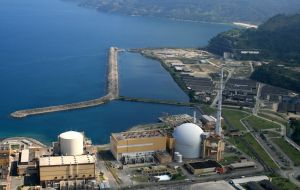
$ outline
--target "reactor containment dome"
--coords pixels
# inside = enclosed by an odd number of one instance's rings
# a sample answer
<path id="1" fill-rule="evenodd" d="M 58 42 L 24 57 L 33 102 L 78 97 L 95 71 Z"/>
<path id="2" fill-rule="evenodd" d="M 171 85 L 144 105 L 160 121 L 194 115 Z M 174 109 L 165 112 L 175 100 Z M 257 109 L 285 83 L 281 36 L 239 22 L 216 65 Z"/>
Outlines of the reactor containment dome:
<path id="1" fill-rule="evenodd" d="M 84 139 L 83 134 L 75 131 L 69 131 L 61 134 L 60 133 L 59 137 L 60 153 L 65 156 L 78 155 L 82 155 L 83 153 L 83 147 Z"/>
<path id="2" fill-rule="evenodd" d="M 175 139 L 175 151 L 180 153 L 181 155 L 182 153 L 183 158 L 199 158 L 201 154 L 200 155 L 201 143 L 201 136 L 204 132 L 203 131 L 198 125 L 191 123 L 186 123 L 177 127 L 174 131 L 173 136 Z"/>

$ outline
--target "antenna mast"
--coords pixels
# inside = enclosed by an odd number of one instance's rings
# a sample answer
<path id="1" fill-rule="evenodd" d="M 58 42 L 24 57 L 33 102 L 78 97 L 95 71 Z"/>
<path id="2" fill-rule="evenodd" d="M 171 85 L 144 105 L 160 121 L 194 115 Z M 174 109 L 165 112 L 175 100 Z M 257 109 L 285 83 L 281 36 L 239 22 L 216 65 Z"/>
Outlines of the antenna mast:
<path id="1" fill-rule="evenodd" d="M 222 132 L 221 122 L 222 108 L 222 100 L 223 84 L 223 68 L 221 69 L 221 73 L 220 86 L 218 96 L 219 96 L 218 99 L 217 116 L 217 120 L 215 129 L 215 133 L 219 136 L 221 136 Z"/>

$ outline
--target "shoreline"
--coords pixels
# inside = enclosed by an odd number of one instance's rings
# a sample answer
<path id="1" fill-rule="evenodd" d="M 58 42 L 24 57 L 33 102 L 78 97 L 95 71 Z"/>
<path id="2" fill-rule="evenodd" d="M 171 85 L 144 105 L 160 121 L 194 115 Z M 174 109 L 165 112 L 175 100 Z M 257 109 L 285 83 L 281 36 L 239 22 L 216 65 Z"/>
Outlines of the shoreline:
<path id="1" fill-rule="evenodd" d="M 131 14 L 116 12 L 112 12 L 101 10 L 94 6 L 81 4 L 78 4 L 79 7 L 91 9 L 97 10 L 96 11 L 104 14 L 115 15 L 133 17 L 151 18 L 154 18 L 164 20 L 181 22 L 185 22 L 190 23 L 188 22 L 195 23 L 201 23 L 212 24 L 229 25 L 234 25 L 233 22 L 234 21 L 229 22 L 215 21 L 195 20 L 191 19 L 182 19 L 174 17 L 168 17 L 149 15 L 139 15 Z"/>

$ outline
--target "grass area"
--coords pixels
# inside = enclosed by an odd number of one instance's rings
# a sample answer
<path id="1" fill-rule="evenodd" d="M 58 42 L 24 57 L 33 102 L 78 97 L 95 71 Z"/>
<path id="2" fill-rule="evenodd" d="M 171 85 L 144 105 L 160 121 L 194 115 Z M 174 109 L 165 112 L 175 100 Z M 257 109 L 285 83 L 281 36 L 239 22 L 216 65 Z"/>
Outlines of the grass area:
<path id="1" fill-rule="evenodd" d="M 275 169 L 279 168 L 277 166 L 265 151 L 260 145 L 254 138 L 251 134 L 248 133 L 244 135 L 243 138 L 247 141 L 248 145 L 250 145 L 255 151 L 264 162 L 270 167 L 274 169 Z"/>
<path id="2" fill-rule="evenodd" d="M 235 155 L 231 156 L 226 156 L 228 157 L 225 156 L 223 160 L 219 163 L 221 163 L 221 165 L 225 166 L 239 161 L 240 159 L 240 157 Z"/>
<path id="3" fill-rule="evenodd" d="M 254 157 L 253 153 L 251 152 L 250 151 L 247 146 L 245 142 L 244 144 L 243 137 L 229 137 L 229 139 L 228 139 L 230 143 L 237 147 L 239 150 L 252 157 Z"/>
<path id="4" fill-rule="evenodd" d="M 267 134 L 269 137 L 280 137 L 282 136 L 278 133 L 273 131 L 268 131 Z"/>
<path id="5" fill-rule="evenodd" d="M 180 173 L 176 174 L 172 176 L 172 180 L 183 180 L 187 178 L 186 176 Z"/>
<path id="6" fill-rule="evenodd" d="M 130 179 L 134 180 L 132 181 L 141 182 L 148 182 L 148 177 L 143 175 L 136 175 Z"/>
<path id="7" fill-rule="evenodd" d="M 277 169 L 278 168 L 277 166 L 265 151 L 258 143 L 251 134 L 248 133 L 243 136 L 239 137 L 230 138 L 230 142 L 235 145 L 238 149 L 252 157 L 256 157 L 257 154 L 269 167 L 273 169 Z"/>
<path id="8" fill-rule="evenodd" d="M 262 113 L 258 113 L 259 116 L 269 119 L 269 120 L 277 122 L 283 125 L 286 125 L 287 123 L 287 121 L 281 118 L 275 117 L 277 116 L 273 117 L 271 115 Z"/>
<path id="9" fill-rule="evenodd" d="M 201 104 L 200 107 L 204 113 L 204 114 L 208 115 L 212 115 L 212 114 L 216 113 L 217 110 L 214 108 L 210 107 L 210 106 L 205 104 Z"/>
<path id="10" fill-rule="evenodd" d="M 244 120 L 243 121 L 247 122 L 252 128 L 258 131 L 258 130 L 269 129 L 276 128 L 280 128 L 280 126 L 279 125 L 274 123 L 258 117 L 252 115 L 252 116 L 249 117 Z"/>
<path id="11" fill-rule="evenodd" d="M 287 179 L 283 178 L 279 176 L 275 176 L 271 177 L 272 181 L 271 181 L 274 186 L 279 187 L 280 187 L 281 190 L 296 190 L 298 189 L 296 185 L 291 182 Z"/>
<path id="12" fill-rule="evenodd" d="M 246 117 L 250 115 L 246 113 L 241 111 L 236 110 L 224 109 L 223 110 L 223 115 L 225 119 L 229 126 L 229 128 L 238 129 L 242 131 L 246 130 L 244 126 L 242 125 L 240 121 L 241 119 Z"/>
<path id="13" fill-rule="evenodd" d="M 277 144 L 284 153 L 293 161 L 296 166 L 299 166 L 300 164 L 300 152 L 293 147 L 287 142 L 282 138 L 275 138 L 271 140 L 273 141 L 273 142 Z"/>

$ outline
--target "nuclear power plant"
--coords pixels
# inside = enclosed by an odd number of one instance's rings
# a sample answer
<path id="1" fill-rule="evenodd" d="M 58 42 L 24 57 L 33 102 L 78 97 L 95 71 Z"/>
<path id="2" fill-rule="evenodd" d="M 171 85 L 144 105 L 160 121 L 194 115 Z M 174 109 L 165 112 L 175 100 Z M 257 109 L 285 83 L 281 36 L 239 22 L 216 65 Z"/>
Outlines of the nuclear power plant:
<path id="1" fill-rule="evenodd" d="M 218 104 L 216 118 L 209 116 L 203 115 L 199 121 L 196 116 L 196 112 L 194 112 L 194 116 L 189 121 L 191 122 L 185 122 L 176 125 L 176 121 L 180 121 L 180 118 L 173 118 L 175 122 L 173 122 L 170 118 L 167 123 L 173 123 L 168 128 L 160 129 L 146 130 L 132 131 L 112 134 L 110 140 L 110 149 L 115 158 L 125 164 L 136 164 L 154 162 L 156 157 L 160 160 L 169 160 L 166 155 L 170 155 L 175 162 L 181 162 L 188 159 L 199 159 L 217 161 L 222 160 L 225 147 L 225 142 L 223 141 L 222 126 L 222 119 L 221 115 L 222 111 L 222 101 L 223 79 L 223 68 L 220 75 L 220 87 L 218 93 Z M 184 116 L 184 121 L 188 120 L 188 116 Z M 163 154 L 166 158 L 161 158 Z M 211 164 L 215 166 L 219 164 Z M 198 164 L 190 164 L 193 165 L 200 165 Z"/>
<path id="2" fill-rule="evenodd" d="M 96 164 L 96 158 L 85 150 L 89 147 L 87 147 L 87 143 L 83 133 L 78 132 L 74 131 L 66 131 L 68 132 L 61 133 L 58 137 L 58 141 L 53 143 L 53 154 L 46 157 L 41 157 L 38 161 L 40 182 L 42 186 L 49 187 L 57 186 L 62 187 L 66 185 L 69 189 L 70 186 L 76 188 L 83 187 L 87 181 L 95 179 L 96 169 L 95 162 Z"/>

